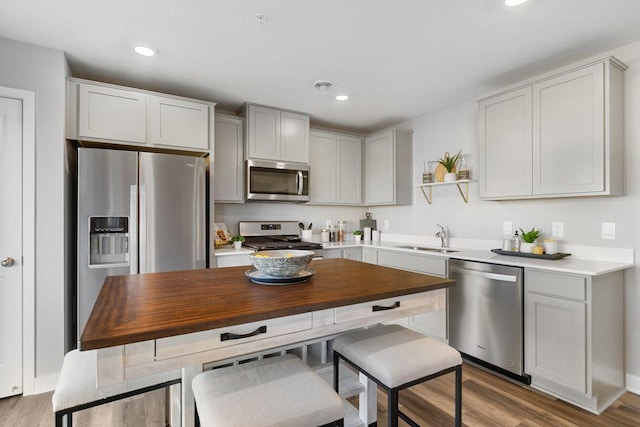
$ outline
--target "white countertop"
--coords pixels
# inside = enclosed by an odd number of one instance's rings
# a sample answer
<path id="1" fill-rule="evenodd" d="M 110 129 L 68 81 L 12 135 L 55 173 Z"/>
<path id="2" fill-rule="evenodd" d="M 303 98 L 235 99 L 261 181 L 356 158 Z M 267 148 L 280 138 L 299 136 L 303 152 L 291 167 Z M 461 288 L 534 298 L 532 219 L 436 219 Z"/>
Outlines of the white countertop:
<path id="1" fill-rule="evenodd" d="M 390 250 L 410 253 L 433 257 L 451 259 L 457 259 L 531 268 L 543 269 L 550 271 L 596 276 L 633 267 L 633 263 L 603 261 L 579 258 L 572 256 L 557 260 L 536 259 L 514 256 L 499 255 L 488 250 L 480 249 L 450 248 L 453 252 L 443 254 L 436 252 L 425 251 L 396 247 L 412 245 L 434 247 L 430 245 L 386 241 L 372 242 L 362 242 L 358 244 L 353 241 L 323 243 L 323 249 L 332 249 L 354 247 L 367 247 L 385 250 Z"/>
<path id="2" fill-rule="evenodd" d="M 337 249 L 357 247 L 396 251 L 417 254 L 424 256 L 449 259 L 457 259 L 531 268 L 567 273 L 579 274 L 591 276 L 597 276 L 633 267 L 634 263 L 604 261 L 580 258 L 572 255 L 562 259 L 556 260 L 537 259 L 514 256 L 500 255 L 484 249 L 471 249 L 455 247 L 448 248 L 454 251 L 445 254 L 397 247 L 412 245 L 431 247 L 437 246 L 416 243 L 396 242 L 392 241 L 364 242 L 357 243 L 353 240 L 348 240 L 344 242 L 336 242 L 322 243 L 324 249 Z M 253 250 L 245 248 L 238 249 L 228 248 L 215 249 L 215 256 L 247 255 L 253 253 Z M 314 239 L 317 244 L 319 240 Z"/>

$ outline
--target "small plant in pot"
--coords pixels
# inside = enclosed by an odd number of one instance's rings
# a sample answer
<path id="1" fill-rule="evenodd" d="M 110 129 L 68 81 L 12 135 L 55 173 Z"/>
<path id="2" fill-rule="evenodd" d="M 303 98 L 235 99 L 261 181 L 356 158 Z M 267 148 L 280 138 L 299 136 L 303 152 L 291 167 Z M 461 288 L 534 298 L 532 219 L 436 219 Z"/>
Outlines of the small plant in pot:
<path id="1" fill-rule="evenodd" d="M 233 242 L 235 249 L 240 249 L 242 245 L 242 244 L 245 240 L 244 236 L 239 234 L 238 234 L 231 237 L 231 241 Z"/>
<path id="2" fill-rule="evenodd" d="M 438 163 L 444 167 L 446 171 L 444 178 L 444 182 L 449 182 L 457 180 L 456 165 L 460 157 L 461 151 L 451 157 L 447 151 L 442 158 L 438 160 Z"/>
<path id="3" fill-rule="evenodd" d="M 356 243 L 360 242 L 362 238 L 363 232 L 362 230 L 356 230 L 353 232 L 354 238 Z"/>
<path id="4" fill-rule="evenodd" d="M 521 237 L 524 242 L 522 243 L 520 248 L 520 252 L 527 253 L 531 253 L 536 241 L 541 232 L 533 227 L 530 231 L 526 232 L 520 227 L 521 234 L 522 232 Z"/>

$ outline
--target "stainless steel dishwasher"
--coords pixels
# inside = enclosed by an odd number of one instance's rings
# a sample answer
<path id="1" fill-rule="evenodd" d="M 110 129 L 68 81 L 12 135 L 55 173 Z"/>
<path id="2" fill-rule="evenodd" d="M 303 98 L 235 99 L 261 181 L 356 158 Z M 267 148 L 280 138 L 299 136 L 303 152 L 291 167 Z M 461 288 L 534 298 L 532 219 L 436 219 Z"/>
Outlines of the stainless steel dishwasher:
<path id="1" fill-rule="evenodd" d="M 456 285 L 449 289 L 449 344 L 460 351 L 467 359 L 522 382 L 530 383 L 530 377 L 524 374 L 523 309 L 523 268 L 516 267 L 452 259 L 448 262 L 450 278 L 456 280 Z"/>

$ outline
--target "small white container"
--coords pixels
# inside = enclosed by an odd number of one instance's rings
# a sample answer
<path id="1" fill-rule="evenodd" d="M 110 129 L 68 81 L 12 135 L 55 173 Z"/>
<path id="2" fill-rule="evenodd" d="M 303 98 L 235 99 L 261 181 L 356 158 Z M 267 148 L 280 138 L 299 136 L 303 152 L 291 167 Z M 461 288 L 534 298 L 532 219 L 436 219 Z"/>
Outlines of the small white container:
<path id="1" fill-rule="evenodd" d="M 356 244 L 361 242 L 362 235 L 354 235 L 354 239 Z"/>
<path id="2" fill-rule="evenodd" d="M 301 240 L 307 242 L 312 241 L 313 235 L 313 231 L 311 230 L 301 230 Z"/>
<path id="3" fill-rule="evenodd" d="M 372 233 L 372 241 L 377 242 L 380 240 L 380 231 L 376 230 L 373 230 Z"/>
<path id="4" fill-rule="evenodd" d="M 365 242 L 370 241 L 371 241 L 371 234 L 372 230 L 371 227 L 364 227 L 363 232 L 363 239 Z"/>
<path id="5" fill-rule="evenodd" d="M 445 173 L 444 176 L 444 182 L 453 182 L 457 180 L 457 174 L 454 172 L 450 172 L 452 173 Z"/>
<path id="6" fill-rule="evenodd" d="M 548 255 L 554 255 L 558 253 L 558 245 L 556 240 L 552 239 L 548 239 L 544 241 L 544 245 L 545 253 Z"/>
<path id="7" fill-rule="evenodd" d="M 237 250 L 241 249 L 242 245 L 243 242 L 239 241 L 234 241 L 233 244 L 234 244 L 234 248 Z"/>

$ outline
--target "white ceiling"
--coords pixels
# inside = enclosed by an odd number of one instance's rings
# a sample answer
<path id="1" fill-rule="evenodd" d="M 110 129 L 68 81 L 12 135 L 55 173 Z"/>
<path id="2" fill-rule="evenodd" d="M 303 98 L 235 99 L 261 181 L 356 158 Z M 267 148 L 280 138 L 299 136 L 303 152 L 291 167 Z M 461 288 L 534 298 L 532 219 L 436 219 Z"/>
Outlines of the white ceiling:
<path id="1" fill-rule="evenodd" d="M 640 39 L 640 0 L 534 0 L 515 8 L 508 8 L 499 0 L 101 0 L 0 0 L 0 36 L 65 51 L 74 76 L 219 102 L 220 110 L 234 111 L 246 101 L 310 113 L 312 124 L 367 133 L 483 94 L 518 81 Z M 148 59 L 132 53 L 133 45 L 142 42 L 155 46 L 160 54 Z M 322 93 L 313 88 L 313 81 L 326 78 L 336 84 L 332 92 Z M 352 99 L 340 104 L 332 98 L 338 91 L 350 94 Z M 266 22 L 259 24 L 253 16 L 257 13 L 267 14 Z"/>

